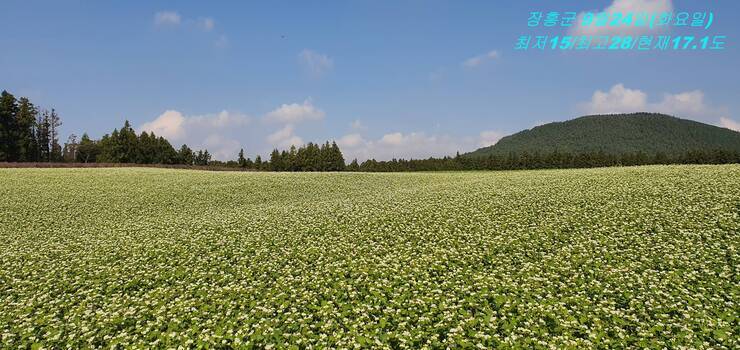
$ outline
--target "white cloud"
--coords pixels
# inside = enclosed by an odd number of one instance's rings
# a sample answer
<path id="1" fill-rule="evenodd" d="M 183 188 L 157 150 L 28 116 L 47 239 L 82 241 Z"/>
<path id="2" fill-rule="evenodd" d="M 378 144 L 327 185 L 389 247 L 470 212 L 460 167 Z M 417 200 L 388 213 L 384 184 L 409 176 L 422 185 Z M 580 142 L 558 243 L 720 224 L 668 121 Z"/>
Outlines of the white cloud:
<path id="1" fill-rule="evenodd" d="M 611 14 L 618 13 L 623 15 L 628 14 L 653 14 L 658 15 L 664 12 L 671 12 L 673 8 L 672 0 L 614 0 L 609 6 L 602 10 L 594 10 L 588 11 L 595 15 L 600 12 Z M 593 25 L 585 26 L 580 25 L 586 13 L 587 12 L 580 12 L 570 32 L 571 35 L 613 35 L 617 34 L 624 35 L 640 35 L 652 31 L 656 32 L 661 29 L 656 26 L 651 29 L 648 25 L 642 26 L 627 25 L 615 26 L 606 25 L 597 27 Z M 667 28 L 668 26 L 661 26 Z"/>
<path id="2" fill-rule="evenodd" d="M 154 21 L 156 25 L 162 25 L 160 26 L 169 25 L 173 25 L 173 26 L 181 24 L 181 17 L 179 13 L 172 11 L 163 11 L 161 12 L 157 12 L 155 15 Z"/>
<path id="3" fill-rule="evenodd" d="M 197 24 L 200 29 L 207 32 L 212 31 L 215 27 L 215 21 L 213 18 L 207 17 L 206 18 L 202 18 L 197 21 Z"/>
<path id="4" fill-rule="evenodd" d="M 704 93 L 700 90 L 696 90 L 673 94 L 664 93 L 661 100 L 654 102 L 650 102 L 646 93 L 640 90 L 627 88 L 621 83 L 613 86 L 610 90 L 605 92 L 598 90 L 594 92 L 590 101 L 579 104 L 579 110 L 589 114 L 602 114 L 648 112 L 662 113 L 683 118 L 687 118 L 710 123 L 725 125 L 724 119 L 729 119 L 725 117 L 717 118 L 727 112 L 727 108 L 710 106 L 705 99 Z"/>
<path id="5" fill-rule="evenodd" d="M 314 77 L 319 77 L 333 68 L 333 60 L 326 55 L 307 49 L 305 49 L 298 54 L 299 61 L 303 66 L 307 73 Z"/>
<path id="6" fill-rule="evenodd" d="M 650 107 L 651 110 L 660 111 L 664 113 L 682 115 L 693 116 L 695 117 L 704 115 L 712 112 L 710 107 L 707 106 L 704 101 L 704 93 L 699 90 L 692 91 L 675 94 L 664 94 L 663 99 Z"/>
<path id="7" fill-rule="evenodd" d="M 380 139 L 379 143 L 387 145 L 397 146 L 402 144 L 406 140 L 407 140 L 411 137 L 424 136 L 413 133 L 404 137 L 403 133 L 397 132 L 396 133 L 386 134 Z"/>
<path id="8" fill-rule="evenodd" d="M 180 140 L 184 138 L 195 131 L 218 129 L 246 126 L 250 121 L 249 117 L 242 114 L 225 111 L 216 114 L 193 116 L 183 116 L 183 114 L 175 110 L 167 110 L 155 119 L 141 125 L 140 130 L 154 133 L 159 136 L 163 136 L 171 140 Z"/>
<path id="9" fill-rule="evenodd" d="M 264 116 L 264 120 L 269 122 L 292 123 L 296 123 L 304 121 L 316 120 L 320 120 L 324 118 L 325 114 L 324 112 L 313 105 L 311 99 L 307 99 L 301 104 L 296 103 L 288 104 L 284 104 Z"/>
<path id="10" fill-rule="evenodd" d="M 173 110 L 168 110 L 152 121 L 142 124 L 140 128 L 141 131 L 154 132 L 157 136 L 162 136 L 170 140 L 176 140 L 182 138 L 185 134 L 185 130 L 183 126 L 185 118 L 180 112 Z"/>
<path id="11" fill-rule="evenodd" d="M 298 147 L 304 143 L 301 138 L 294 134 L 294 127 L 291 123 L 284 126 L 284 127 L 269 135 L 268 134 L 267 141 L 273 146 L 285 149 L 293 145 Z"/>
<path id="12" fill-rule="evenodd" d="M 361 135 L 357 133 L 352 133 L 354 134 L 348 134 L 343 136 L 335 142 L 341 147 L 347 147 L 349 148 L 356 147 L 366 142 L 362 137 Z"/>
<path id="13" fill-rule="evenodd" d="M 234 159 L 241 147 L 240 142 L 236 140 L 227 138 L 219 134 L 209 134 L 198 148 L 208 149 L 215 159 L 222 160 L 229 160 Z"/>
<path id="14" fill-rule="evenodd" d="M 462 62 L 462 66 L 466 68 L 474 68 L 488 61 L 496 59 L 500 57 L 500 55 L 498 51 L 493 50 L 485 54 L 480 55 L 469 58 Z"/>
<path id="15" fill-rule="evenodd" d="M 149 132 L 153 132 L 158 136 L 162 136 L 168 139 L 175 146 L 180 143 L 185 143 L 194 149 L 208 149 L 216 159 L 232 159 L 239 147 L 240 143 L 228 135 L 237 133 L 251 123 L 251 118 L 243 114 L 225 111 L 214 114 L 187 116 L 176 110 L 167 110 L 153 120 L 142 124 L 137 130 Z"/>
<path id="16" fill-rule="evenodd" d="M 458 138 L 446 135 L 432 135 L 422 132 L 414 132 L 408 133 L 396 132 L 388 133 L 375 140 L 367 140 L 357 133 L 352 133 L 343 136 L 336 142 L 341 148 L 347 161 L 354 159 L 361 161 L 369 159 L 388 160 L 393 158 L 418 159 L 432 157 L 454 156 L 456 152 L 467 152 L 496 142 L 503 134 L 496 131 L 484 131 L 477 137 L 464 137 Z"/>
<path id="17" fill-rule="evenodd" d="M 484 131 L 480 133 L 479 137 L 479 141 L 478 145 L 481 147 L 487 147 L 495 144 L 500 139 L 504 136 L 501 132 L 495 131 Z"/>
<path id="18" fill-rule="evenodd" d="M 358 131 L 365 130 L 366 128 L 366 127 L 359 119 L 355 119 L 350 125 L 351 129 L 354 130 Z"/>
<path id="19" fill-rule="evenodd" d="M 627 113 L 625 112 L 639 112 L 647 110 L 647 94 L 639 90 L 635 90 L 626 88 L 621 83 L 613 86 L 609 91 L 605 92 L 598 90 L 594 92 L 590 102 L 583 104 L 581 108 L 587 113 L 594 114 Z"/>
<path id="20" fill-rule="evenodd" d="M 734 120 L 727 117 L 721 117 L 720 120 L 720 126 L 721 126 L 725 128 L 740 132 L 740 122 Z"/>

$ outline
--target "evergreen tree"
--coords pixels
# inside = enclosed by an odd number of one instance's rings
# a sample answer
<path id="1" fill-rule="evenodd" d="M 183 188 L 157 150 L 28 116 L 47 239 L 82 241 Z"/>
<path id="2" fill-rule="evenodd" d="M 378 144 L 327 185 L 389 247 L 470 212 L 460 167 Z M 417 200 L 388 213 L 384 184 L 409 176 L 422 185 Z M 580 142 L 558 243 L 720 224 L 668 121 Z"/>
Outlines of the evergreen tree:
<path id="1" fill-rule="evenodd" d="M 183 144 L 178 152 L 178 157 L 177 157 L 180 164 L 193 165 L 195 160 L 195 158 L 192 150 L 185 144 Z"/>
<path id="2" fill-rule="evenodd" d="M 328 170 L 335 171 L 345 171 L 345 161 L 342 152 L 334 140 L 331 145 L 331 168 Z"/>
<path id="3" fill-rule="evenodd" d="M 346 167 L 347 172 L 348 171 L 353 171 L 353 172 L 361 170 L 360 169 L 360 167 L 356 158 Z"/>
<path id="4" fill-rule="evenodd" d="M 13 95 L 4 90 L 0 94 L 0 161 L 17 161 L 17 135 L 16 116 L 18 112 L 18 107 L 16 99 Z"/>
<path id="5" fill-rule="evenodd" d="M 244 156 L 244 151 L 242 147 L 239 152 L 237 162 L 239 166 L 240 167 L 245 168 L 246 166 L 246 160 Z"/>
<path id="6" fill-rule="evenodd" d="M 97 143 L 89 138 L 88 134 L 84 133 L 80 141 L 77 152 L 77 161 L 85 163 L 91 163 L 96 162 L 97 157 L 100 151 Z"/>
<path id="7" fill-rule="evenodd" d="M 138 139 L 138 152 L 136 152 L 136 159 L 131 159 L 132 162 L 145 164 L 162 163 L 160 155 L 158 153 L 160 152 L 157 137 L 152 133 L 151 135 L 144 130 L 140 135 Z"/>
<path id="8" fill-rule="evenodd" d="M 23 97 L 19 99 L 18 110 L 15 121 L 17 132 L 16 138 L 17 140 L 18 161 L 25 162 L 32 162 L 37 161 L 36 157 L 37 151 L 37 145 L 35 131 L 35 126 L 37 113 L 38 113 L 36 108 L 27 98 Z"/>
<path id="9" fill-rule="evenodd" d="M 98 143 L 99 147 L 99 154 L 96 158 L 97 162 L 104 163 L 119 163 L 121 159 L 121 148 L 119 142 L 119 134 L 117 129 L 114 129 L 110 135 L 106 134 L 102 137 Z"/>
<path id="10" fill-rule="evenodd" d="M 262 168 L 262 163 L 261 156 L 259 155 L 257 155 L 255 159 L 254 164 L 255 169 L 261 170 Z"/>
<path id="11" fill-rule="evenodd" d="M 178 163 L 178 154 L 177 152 L 167 139 L 161 136 L 157 138 L 157 148 L 156 154 L 155 161 L 160 164 L 174 164 Z M 152 131 L 151 135 L 154 137 L 154 133 Z"/>
<path id="12" fill-rule="evenodd" d="M 49 151 L 50 153 L 49 158 L 51 162 L 58 162 L 62 161 L 62 148 L 59 142 L 59 128 L 62 124 L 60 117 L 53 108 L 49 117 Z"/>
<path id="13" fill-rule="evenodd" d="M 126 120 L 123 127 L 118 133 L 117 138 L 118 138 L 117 142 L 119 146 L 119 163 L 136 163 L 139 158 L 140 149 L 139 151 L 138 139 L 128 120 Z"/>
<path id="14" fill-rule="evenodd" d="M 36 137 L 38 149 L 37 154 L 37 160 L 41 162 L 50 162 L 50 124 L 49 113 L 46 109 L 42 113 L 37 116 L 36 127 Z"/>
<path id="15" fill-rule="evenodd" d="M 270 169 L 273 171 L 283 171 L 285 170 L 283 161 L 282 156 L 278 149 L 274 149 L 271 154 L 269 164 L 270 162 Z"/>

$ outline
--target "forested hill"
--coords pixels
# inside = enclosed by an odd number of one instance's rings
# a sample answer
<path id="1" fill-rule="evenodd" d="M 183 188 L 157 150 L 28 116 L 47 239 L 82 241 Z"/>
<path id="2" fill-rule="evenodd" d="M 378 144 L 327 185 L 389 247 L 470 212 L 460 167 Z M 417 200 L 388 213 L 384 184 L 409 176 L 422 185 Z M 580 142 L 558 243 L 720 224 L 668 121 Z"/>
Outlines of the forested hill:
<path id="1" fill-rule="evenodd" d="M 503 156 L 513 153 L 520 154 L 524 152 L 545 154 L 555 152 L 577 154 L 602 151 L 608 154 L 620 154 L 641 152 L 647 154 L 655 154 L 662 153 L 669 156 L 679 155 L 689 151 L 707 151 L 720 150 L 740 152 L 740 133 L 735 131 L 698 122 L 654 113 L 635 113 L 633 114 L 598 115 L 586 116 L 567 121 L 548 123 L 504 137 L 495 144 L 466 154 L 466 156 L 487 156 L 492 155 Z"/>

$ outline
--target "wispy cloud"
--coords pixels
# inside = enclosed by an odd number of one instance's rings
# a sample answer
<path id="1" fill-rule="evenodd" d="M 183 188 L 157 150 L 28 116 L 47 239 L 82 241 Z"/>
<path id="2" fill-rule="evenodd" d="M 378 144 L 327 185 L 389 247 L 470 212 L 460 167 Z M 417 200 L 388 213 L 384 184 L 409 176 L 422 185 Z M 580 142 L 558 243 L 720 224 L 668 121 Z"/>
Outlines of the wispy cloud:
<path id="1" fill-rule="evenodd" d="M 197 22 L 197 26 L 202 30 L 208 32 L 212 31 L 215 27 L 215 21 L 214 19 L 209 17 L 204 17 L 206 18 L 199 18 Z"/>
<path id="2" fill-rule="evenodd" d="M 272 146 L 282 148 L 287 148 L 291 146 L 299 146 L 303 144 L 303 139 L 296 135 L 295 136 L 294 127 L 292 124 L 287 124 L 282 128 L 267 136 L 267 140 Z"/>
<path id="3" fill-rule="evenodd" d="M 485 54 L 478 55 L 467 59 L 463 61 L 461 65 L 466 68 L 474 68 L 479 66 L 486 62 L 497 59 L 501 56 L 498 51 L 493 50 Z"/>
<path id="4" fill-rule="evenodd" d="M 350 125 L 351 129 L 357 131 L 361 131 L 366 129 L 366 126 L 362 123 L 360 119 L 355 119 Z"/>
<path id="5" fill-rule="evenodd" d="M 180 24 L 182 19 L 180 13 L 173 11 L 162 11 L 156 13 L 154 19 L 154 24 L 161 26 L 176 26 Z"/>
<path id="6" fill-rule="evenodd" d="M 730 117 L 721 117 L 720 120 L 720 125 L 723 127 L 736 131 L 740 132 L 740 122 L 734 120 L 729 118 Z"/>
<path id="7" fill-rule="evenodd" d="M 305 49 L 299 53 L 298 56 L 299 61 L 309 75 L 313 77 L 320 77 L 322 76 L 333 68 L 333 60 L 328 56 L 309 49 Z"/>
<path id="8" fill-rule="evenodd" d="M 578 104 L 578 109 L 589 114 L 632 113 L 637 112 L 654 112 L 667 114 L 725 126 L 732 125 L 732 120 L 726 117 L 727 108 L 723 107 L 711 106 L 707 101 L 704 93 L 700 90 L 695 90 L 677 93 L 664 93 L 661 99 L 653 102 L 648 99 L 648 94 L 638 89 L 627 88 L 622 83 L 613 85 L 608 91 L 597 90 L 593 93 L 591 100 Z"/>
<path id="9" fill-rule="evenodd" d="M 359 133 L 352 133 L 344 135 L 337 140 L 337 144 L 341 147 L 346 159 L 350 160 L 356 158 L 361 162 L 368 159 L 385 160 L 396 158 L 413 158 L 417 159 L 431 157 L 454 156 L 456 152 L 466 152 L 494 144 L 503 135 L 500 131 L 483 131 L 476 137 L 457 137 L 441 134 L 430 134 L 423 132 L 412 132 L 408 133 L 398 132 L 387 133 L 376 139 L 369 139 L 364 137 Z"/>
<path id="10" fill-rule="evenodd" d="M 316 120 L 320 120 L 324 118 L 325 114 L 322 110 L 314 106 L 311 99 L 307 99 L 301 104 L 297 103 L 285 104 L 266 114 L 263 119 L 268 122 L 291 123 L 296 123 L 304 121 Z"/>

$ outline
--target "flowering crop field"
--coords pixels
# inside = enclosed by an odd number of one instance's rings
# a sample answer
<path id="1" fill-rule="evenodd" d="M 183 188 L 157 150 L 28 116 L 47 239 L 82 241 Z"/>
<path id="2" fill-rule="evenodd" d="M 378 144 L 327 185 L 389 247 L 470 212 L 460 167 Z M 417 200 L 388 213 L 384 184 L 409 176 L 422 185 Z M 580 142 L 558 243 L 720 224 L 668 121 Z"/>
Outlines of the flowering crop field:
<path id="1" fill-rule="evenodd" d="M 377 348 L 739 348 L 740 165 L 721 166 L 674 166 L 501 172 L 375 173 L 257 173 L 148 169 L 0 169 L 0 334 L 2 347 L 11 348 Z"/>

